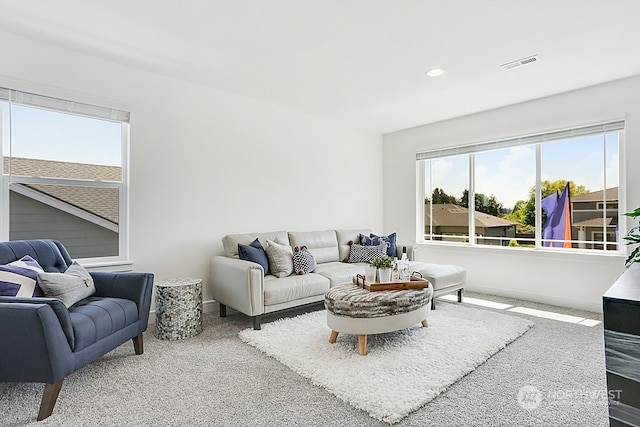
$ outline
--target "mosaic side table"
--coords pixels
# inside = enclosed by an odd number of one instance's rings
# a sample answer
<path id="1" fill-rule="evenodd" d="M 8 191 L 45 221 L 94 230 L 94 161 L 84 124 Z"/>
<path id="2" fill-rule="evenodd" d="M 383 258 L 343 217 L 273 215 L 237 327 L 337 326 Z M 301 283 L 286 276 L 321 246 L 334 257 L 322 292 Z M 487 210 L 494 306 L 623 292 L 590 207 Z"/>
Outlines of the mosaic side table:
<path id="1" fill-rule="evenodd" d="M 155 285 L 156 289 L 156 312 L 155 337 L 160 339 L 175 340 L 192 337 L 201 333 L 203 328 L 202 313 L 202 280 L 198 278 L 180 278 L 157 281 Z"/>

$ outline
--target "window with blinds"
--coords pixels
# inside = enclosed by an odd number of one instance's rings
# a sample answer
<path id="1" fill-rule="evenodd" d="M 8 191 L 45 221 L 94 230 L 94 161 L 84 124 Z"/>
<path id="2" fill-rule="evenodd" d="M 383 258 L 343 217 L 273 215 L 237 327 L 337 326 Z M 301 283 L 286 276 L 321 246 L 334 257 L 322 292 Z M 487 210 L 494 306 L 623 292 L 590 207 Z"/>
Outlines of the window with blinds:
<path id="1" fill-rule="evenodd" d="M 618 229 L 620 194 L 620 153 L 623 143 L 625 120 L 617 120 L 598 124 L 438 150 L 420 152 L 416 154 L 421 185 L 420 204 L 423 208 L 418 224 L 425 241 L 453 242 L 472 245 L 494 245 L 521 248 L 557 248 L 561 250 L 593 250 L 622 251 Z"/>
<path id="2" fill-rule="evenodd" d="M 127 236 L 127 165 L 129 112 L 4 88 L 0 88 L 3 187 L 2 192 L 3 217 L 2 240 L 50 238 L 62 241 L 74 259 L 93 260 L 121 260 L 126 258 Z"/>

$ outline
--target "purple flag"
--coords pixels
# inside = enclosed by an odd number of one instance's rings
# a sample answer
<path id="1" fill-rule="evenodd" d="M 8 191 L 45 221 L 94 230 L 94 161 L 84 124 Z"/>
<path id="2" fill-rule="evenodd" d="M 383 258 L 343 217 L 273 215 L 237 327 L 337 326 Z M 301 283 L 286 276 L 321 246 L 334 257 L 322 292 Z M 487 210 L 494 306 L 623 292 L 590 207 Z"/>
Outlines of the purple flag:
<path id="1" fill-rule="evenodd" d="M 553 229 L 551 223 L 551 219 L 555 211 L 558 204 L 558 195 L 557 191 L 541 200 L 541 206 L 547 215 L 547 219 L 543 227 L 542 232 L 543 246 L 551 246 L 551 242 L 546 239 L 553 239 Z"/>
<path id="2" fill-rule="evenodd" d="M 569 182 L 560 195 L 555 193 L 542 200 L 541 205 L 547 214 L 547 220 L 543 227 L 543 239 L 558 240 L 564 241 L 563 243 L 555 242 L 544 242 L 544 246 L 552 246 L 570 248 L 572 247 L 571 240 L 570 198 L 570 193 Z"/>

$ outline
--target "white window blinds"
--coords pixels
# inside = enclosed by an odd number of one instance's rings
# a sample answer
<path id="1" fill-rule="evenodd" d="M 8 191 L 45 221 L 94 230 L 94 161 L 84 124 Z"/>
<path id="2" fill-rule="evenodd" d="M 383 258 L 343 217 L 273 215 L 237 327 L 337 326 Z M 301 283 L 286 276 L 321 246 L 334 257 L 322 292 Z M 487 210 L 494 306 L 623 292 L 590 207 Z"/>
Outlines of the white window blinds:
<path id="1" fill-rule="evenodd" d="M 46 109 L 59 112 L 65 112 L 88 117 L 114 121 L 128 123 L 130 119 L 130 112 L 78 102 L 65 100 L 57 98 L 34 94 L 6 88 L 0 88 L 0 100 L 5 100 L 17 104 Z"/>
<path id="2" fill-rule="evenodd" d="M 505 148 L 546 142 L 548 141 L 566 139 L 615 131 L 624 130 L 625 124 L 625 120 L 617 120 L 609 122 L 563 130 L 553 131 L 518 137 L 464 146 L 427 151 L 420 152 L 416 154 L 416 160 L 423 160 L 450 156 Z"/>

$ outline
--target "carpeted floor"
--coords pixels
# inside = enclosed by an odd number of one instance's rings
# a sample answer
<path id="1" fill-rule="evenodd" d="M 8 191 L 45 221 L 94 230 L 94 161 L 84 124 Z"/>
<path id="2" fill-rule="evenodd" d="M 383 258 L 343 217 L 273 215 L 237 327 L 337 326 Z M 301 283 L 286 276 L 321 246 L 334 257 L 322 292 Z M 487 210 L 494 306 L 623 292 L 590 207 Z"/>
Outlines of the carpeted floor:
<path id="1" fill-rule="evenodd" d="M 124 345 L 66 379 L 52 416 L 36 424 L 35 419 L 43 386 L 31 384 L 0 384 L 0 425 L 69 426 L 319 426 L 388 426 L 321 389 L 277 361 L 241 341 L 237 332 L 251 326 L 251 319 L 234 312 L 222 320 L 216 313 L 205 314 L 205 330 L 200 336 L 181 341 L 161 341 L 153 338 L 152 327 L 145 335 L 145 355 L 135 357 L 131 344 Z M 602 324 L 591 327 L 515 313 L 508 314 L 534 320 L 536 326 L 422 408 L 410 414 L 394 426 L 608 426 Z M 468 294 L 470 296 L 527 307 L 598 319 L 597 314 L 493 297 Z"/>

